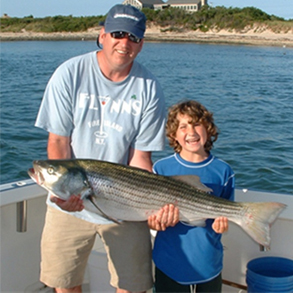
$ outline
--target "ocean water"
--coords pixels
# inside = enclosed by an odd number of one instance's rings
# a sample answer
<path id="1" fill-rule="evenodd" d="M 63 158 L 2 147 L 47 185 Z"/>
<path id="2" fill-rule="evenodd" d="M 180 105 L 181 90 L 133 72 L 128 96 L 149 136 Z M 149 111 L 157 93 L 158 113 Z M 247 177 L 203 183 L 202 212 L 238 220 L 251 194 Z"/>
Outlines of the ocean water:
<path id="1" fill-rule="evenodd" d="M 293 194 L 293 52 L 293 48 L 218 45 L 183 43 L 145 43 L 142 51 L 137 59 L 152 71 L 159 79 L 165 92 L 167 107 L 179 101 L 186 99 L 198 100 L 214 113 L 215 122 L 221 131 L 212 153 L 229 163 L 236 173 L 236 187 L 265 191 Z M 1 183 L 28 179 L 27 170 L 35 159 L 46 159 L 47 133 L 33 126 L 46 84 L 56 67 L 68 58 L 97 49 L 94 42 L 72 41 L 44 41 L 32 42 L 1 42 L 1 137 L 0 141 L 1 155 Z M 173 152 L 167 145 L 165 151 L 152 154 L 154 161 Z"/>

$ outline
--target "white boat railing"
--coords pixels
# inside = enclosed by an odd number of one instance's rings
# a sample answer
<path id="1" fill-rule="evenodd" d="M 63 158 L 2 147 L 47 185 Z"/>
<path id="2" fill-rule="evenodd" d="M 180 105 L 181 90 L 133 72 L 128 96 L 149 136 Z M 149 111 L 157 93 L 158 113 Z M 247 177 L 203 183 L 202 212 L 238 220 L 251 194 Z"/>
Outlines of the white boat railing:
<path id="1" fill-rule="evenodd" d="M 15 203 L 43 196 L 47 192 L 43 188 L 36 184 L 33 180 L 29 179 L 26 180 L 18 181 L 10 183 L 2 184 L 0 186 L 0 206 L 6 205 L 8 204 Z"/>

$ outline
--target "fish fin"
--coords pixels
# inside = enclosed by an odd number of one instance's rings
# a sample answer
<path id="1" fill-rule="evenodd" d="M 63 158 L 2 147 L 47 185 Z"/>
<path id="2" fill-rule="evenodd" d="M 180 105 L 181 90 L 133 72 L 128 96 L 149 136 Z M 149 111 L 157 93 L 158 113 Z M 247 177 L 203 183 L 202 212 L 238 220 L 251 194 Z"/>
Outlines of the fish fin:
<path id="1" fill-rule="evenodd" d="M 116 219 L 109 216 L 103 212 L 95 202 L 94 203 L 93 197 L 94 196 L 90 195 L 86 197 L 98 210 L 101 214 L 103 217 L 116 223 L 116 224 L 120 224 L 120 222 Z"/>
<path id="2" fill-rule="evenodd" d="M 206 225 L 206 221 L 202 219 L 203 220 L 199 220 L 189 221 L 188 222 L 183 220 L 184 221 L 180 221 L 186 225 L 191 226 L 205 227 Z"/>
<path id="3" fill-rule="evenodd" d="M 180 214 L 180 221 L 187 225 L 192 226 L 197 226 L 202 227 L 206 226 L 206 219 L 204 218 L 196 217 L 193 215 L 186 215 Z"/>
<path id="4" fill-rule="evenodd" d="M 190 185 L 202 191 L 211 193 L 214 191 L 202 183 L 201 182 L 199 177 L 195 175 L 181 175 L 179 176 L 171 176 L 173 179 L 181 181 Z"/>
<path id="5" fill-rule="evenodd" d="M 87 187 L 83 189 L 81 193 L 80 192 L 81 198 L 82 200 L 86 198 L 86 199 L 92 196 L 93 194 L 93 192 L 91 188 L 89 187 Z"/>
<path id="6" fill-rule="evenodd" d="M 281 203 L 273 202 L 263 202 L 259 203 L 242 203 L 245 208 L 245 212 L 243 218 L 235 222 L 241 226 L 254 240 L 268 249 L 270 249 L 270 228 L 271 226 L 277 218 L 280 213 L 285 209 L 286 205 Z"/>

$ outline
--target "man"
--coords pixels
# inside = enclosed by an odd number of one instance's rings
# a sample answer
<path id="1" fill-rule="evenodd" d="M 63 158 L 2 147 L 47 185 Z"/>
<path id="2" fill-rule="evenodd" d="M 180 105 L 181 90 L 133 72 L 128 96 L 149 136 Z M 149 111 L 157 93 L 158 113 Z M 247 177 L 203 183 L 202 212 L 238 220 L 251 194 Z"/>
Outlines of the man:
<path id="1" fill-rule="evenodd" d="M 152 171 L 151 151 L 162 150 L 164 145 L 164 99 L 162 90 L 156 78 L 146 69 L 134 60 L 142 48 L 146 21 L 145 15 L 132 6 L 116 5 L 109 11 L 104 26 L 101 30 L 98 40 L 102 50 L 73 58 L 64 63 L 55 71 L 46 88 L 36 123 L 36 126 L 44 129 L 49 132 L 47 152 L 49 159 L 90 158 L 126 164 Z M 115 287 L 117 292 L 142 292 L 152 287 L 150 234 L 146 222 L 125 222 L 118 225 L 90 212 L 84 210 L 82 200 L 75 194 L 65 201 L 51 195 L 47 200 L 48 207 L 41 245 L 42 260 L 41 265 L 41 281 L 51 287 L 56 288 L 56 292 L 82 292 L 81 286 L 87 261 L 97 233 L 101 236 L 107 251 L 111 276 L 111 285 Z M 164 229 L 164 224 L 173 224 L 174 218 L 169 216 L 167 206 L 167 213 L 163 210 L 158 217 L 158 225 Z"/>

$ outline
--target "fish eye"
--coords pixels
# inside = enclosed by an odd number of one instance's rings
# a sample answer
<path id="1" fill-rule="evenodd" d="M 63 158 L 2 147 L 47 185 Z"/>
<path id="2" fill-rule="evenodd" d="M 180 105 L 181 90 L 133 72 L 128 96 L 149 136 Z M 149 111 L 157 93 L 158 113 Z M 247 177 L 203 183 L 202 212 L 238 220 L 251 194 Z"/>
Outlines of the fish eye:
<path id="1" fill-rule="evenodd" d="M 47 170 L 48 174 L 52 175 L 54 173 L 54 169 L 51 167 L 50 166 Z"/>

